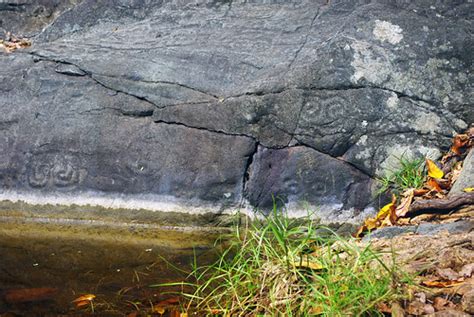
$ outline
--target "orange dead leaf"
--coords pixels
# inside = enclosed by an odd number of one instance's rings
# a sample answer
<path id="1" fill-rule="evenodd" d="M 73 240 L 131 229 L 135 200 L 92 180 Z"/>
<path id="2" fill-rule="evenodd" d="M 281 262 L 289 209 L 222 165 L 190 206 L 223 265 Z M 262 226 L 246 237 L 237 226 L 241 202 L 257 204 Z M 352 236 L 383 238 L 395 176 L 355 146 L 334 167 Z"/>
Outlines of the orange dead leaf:
<path id="1" fill-rule="evenodd" d="M 382 313 L 391 314 L 392 310 L 390 306 L 386 303 L 384 302 L 376 304 L 376 306 L 377 310 Z"/>
<path id="2" fill-rule="evenodd" d="M 170 307 L 179 303 L 179 297 L 173 297 L 159 302 L 153 306 L 153 311 L 161 315 L 165 313 L 166 309 L 169 309 Z"/>
<path id="3" fill-rule="evenodd" d="M 415 189 L 414 192 L 414 196 L 419 197 L 417 196 L 422 196 L 428 193 L 430 191 L 427 189 Z"/>
<path id="4" fill-rule="evenodd" d="M 222 313 L 222 310 L 218 309 L 210 309 L 210 314 L 217 315 Z"/>
<path id="5" fill-rule="evenodd" d="M 89 305 L 91 302 L 86 300 L 85 301 L 81 301 L 75 302 L 75 304 L 77 308 Z"/>
<path id="6" fill-rule="evenodd" d="M 11 304 L 14 303 L 18 303 L 39 301 L 51 299 L 58 293 L 58 289 L 54 288 L 49 288 L 46 287 L 42 288 L 27 288 L 13 289 L 9 289 L 4 292 L 4 298 L 6 302 Z"/>
<path id="7" fill-rule="evenodd" d="M 164 314 L 166 310 L 164 306 L 160 305 L 154 305 L 153 308 L 153 312 L 155 312 L 161 315 L 163 315 Z"/>
<path id="8" fill-rule="evenodd" d="M 172 297 L 165 300 L 161 301 L 155 305 L 164 306 L 176 304 L 178 304 L 180 299 L 179 297 Z"/>
<path id="9" fill-rule="evenodd" d="M 429 159 L 426 159 L 426 164 L 428 171 L 428 175 L 433 178 L 435 179 L 439 179 L 443 178 L 444 174 L 442 170 L 436 165 L 436 163 Z"/>
<path id="10" fill-rule="evenodd" d="M 463 281 L 443 280 L 437 280 L 433 281 L 424 281 L 423 280 L 422 285 L 429 287 L 436 288 L 445 288 L 452 287 L 460 285 L 464 283 Z"/>
<path id="11" fill-rule="evenodd" d="M 461 148 L 468 144 L 469 138 L 466 134 L 458 134 L 460 135 L 456 135 L 453 140 L 453 144 L 450 149 L 451 151 L 457 155 L 461 155 Z"/>
<path id="12" fill-rule="evenodd" d="M 74 303 L 85 301 L 91 301 L 95 298 L 97 297 L 93 294 L 85 294 L 87 295 L 83 295 L 79 297 L 72 301 Z"/>
<path id="13" fill-rule="evenodd" d="M 168 299 L 165 301 L 169 304 L 178 304 L 180 300 L 180 298 L 178 297 L 173 297 Z"/>
<path id="14" fill-rule="evenodd" d="M 442 192 L 442 189 L 435 179 L 431 178 L 429 178 L 427 182 L 425 184 L 427 187 L 438 192 Z"/>
<path id="15" fill-rule="evenodd" d="M 75 305 L 77 308 L 89 305 L 96 296 L 92 294 L 87 294 L 79 297 L 72 301 Z"/>

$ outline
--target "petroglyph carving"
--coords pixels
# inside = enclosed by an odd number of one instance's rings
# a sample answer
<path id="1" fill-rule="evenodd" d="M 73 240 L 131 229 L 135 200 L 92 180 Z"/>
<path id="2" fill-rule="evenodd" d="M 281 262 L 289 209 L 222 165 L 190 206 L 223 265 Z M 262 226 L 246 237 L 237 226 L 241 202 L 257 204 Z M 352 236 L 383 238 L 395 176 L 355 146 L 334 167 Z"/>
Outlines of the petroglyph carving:
<path id="1" fill-rule="evenodd" d="M 28 175 L 28 181 L 30 185 L 35 188 L 52 187 L 62 188 L 74 186 L 80 183 L 84 179 L 85 171 L 79 168 L 78 159 L 71 155 L 51 154 L 42 154 L 34 156 L 32 163 L 30 165 Z"/>
<path id="2" fill-rule="evenodd" d="M 29 184 L 33 187 L 37 188 L 41 188 L 46 186 L 48 184 L 50 177 L 51 165 L 40 162 L 35 162 L 37 163 L 30 167 L 30 169 L 28 179 Z"/>
<path id="3" fill-rule="evenodd" d="M 62 160 L 57 160 L 52 170 L 52 177 L 54 185 L 58 187 L 64 187 L 73 185 L 79 183 L 79 171 L 72 165 L 70 161 L 65 158 Z"/>

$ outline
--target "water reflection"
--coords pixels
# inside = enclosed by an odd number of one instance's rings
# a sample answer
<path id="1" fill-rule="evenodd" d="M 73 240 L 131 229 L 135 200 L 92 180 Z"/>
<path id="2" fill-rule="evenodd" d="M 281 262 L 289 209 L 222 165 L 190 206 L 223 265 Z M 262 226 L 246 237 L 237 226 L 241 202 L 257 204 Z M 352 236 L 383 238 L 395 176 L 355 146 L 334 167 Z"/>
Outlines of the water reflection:
<path id="1" fill-rule="evenodd" d="M 188 272 L 195 255 L 202 265 L 213 259 L 213 243 L 218 235 L 216 232 L 200 231 L 165 230 L 154 228 L 143 229 L 138 232 L 129 228 L 110 229 L 106 227 L 94 228 L 45 224 L 19 223 L 0 223 L 0 313 L 4 316 L 83 316 L 94 312 L 101 316 L 125 316 L 138 309 L 146 309 L 158 302 L 170 298 L 171 294 L 164 294 L 174 289 L 166 289 L 148 288 L 150 284 L 174 282 L 184 280 L 186 274 L 173 268 L 172 265 Z M 77 308 L 73 300 L 84 294 L 93 294 L 97 297 L 88 305 Z"/>

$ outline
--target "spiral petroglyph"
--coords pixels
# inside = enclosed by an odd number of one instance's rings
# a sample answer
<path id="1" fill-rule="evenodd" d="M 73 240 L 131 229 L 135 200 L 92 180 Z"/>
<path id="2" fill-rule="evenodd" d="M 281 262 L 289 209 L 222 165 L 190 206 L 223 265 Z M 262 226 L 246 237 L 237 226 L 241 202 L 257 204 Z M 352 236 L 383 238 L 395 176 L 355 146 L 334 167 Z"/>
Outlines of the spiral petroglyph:
<path id="1" fill-rule="evenodd" d="M 29 185 L 34 188 L 60 188 L 71 187 L 79 184 L 84 179 L 85 171 L 79 168 L 78 159 L 71 155 L 49 154 L 44 154 L 35 156 L 29 167 L 28 180 Z"/>

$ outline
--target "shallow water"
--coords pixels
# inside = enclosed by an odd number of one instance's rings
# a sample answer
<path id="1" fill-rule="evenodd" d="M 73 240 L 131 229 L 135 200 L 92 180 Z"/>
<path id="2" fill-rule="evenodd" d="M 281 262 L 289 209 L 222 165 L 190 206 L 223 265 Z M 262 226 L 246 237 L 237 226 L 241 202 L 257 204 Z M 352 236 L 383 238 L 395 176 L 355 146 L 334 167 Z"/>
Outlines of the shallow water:
<path id="1" fill-rule="evenodd" d="M 184 230 L 177 228 L 142 227 L 135 225 L 111 229 L 105 225 L 91 226 L 63 223 L 52 224 L 45 221 L 5 221 L 0 223 L 0 314 L 9 313 L 4 316 L 82 316 L 94 313 L 100 316 L 124 316 L 138 309 L 144 311 L 154 304 L 173 296 L 165 293 L 178 290 L 171 288 L 149 288 L 151 284 L 175 282 L 184 280 L 186 274 L 173 267 L 186 271 L 190 270 L 192 261 L 196 258 L 199 264 L 206 264 L 214 258 L 213 244 L 219 233 L 208 230 Z M 91 304 L 79 308 L 71 301 L 85 294 L 94 294 L 96 297 Z"/>

